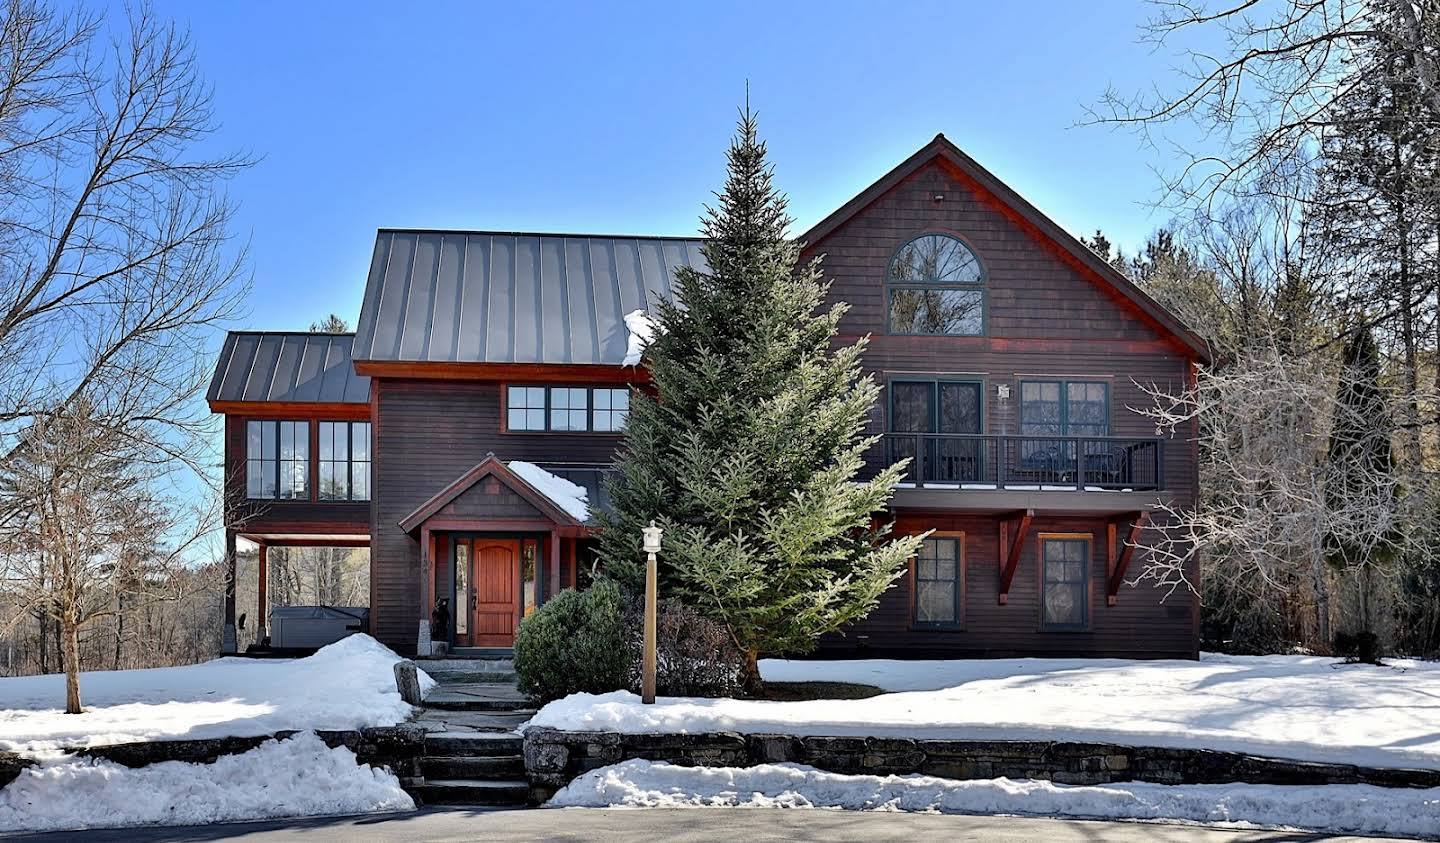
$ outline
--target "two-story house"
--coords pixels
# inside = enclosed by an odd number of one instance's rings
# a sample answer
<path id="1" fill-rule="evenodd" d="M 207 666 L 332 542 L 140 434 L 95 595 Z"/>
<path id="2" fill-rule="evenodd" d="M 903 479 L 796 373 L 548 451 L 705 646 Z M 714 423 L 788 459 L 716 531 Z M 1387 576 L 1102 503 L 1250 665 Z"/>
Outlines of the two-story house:
<path id="1" fill-rule="evenodd" d="M 1191 657 L 1197 654 L 1198 602 L 1192 594 L 1126 583 L 1136 573 L 1146 521 L 1161 499 L 1188 506 L 1197 496 L 1195 437 L 1162 439 L 1134 408 L 1148 403 L 1137 383 L 1185 386 L 1208 353 L 1202 341 L 1118 272 L 940 135 L 801 237 L 807 256 L 823 254 L 833 296 L 852 305 L 841 326 L 842 342 L 872 336 L 864 363 L 884 387 L 871 427 L 884 436 L 870 454 L 869 471 L 904 457 L 913 461 L 886 514 L 900 533 L 933 531 L 903 577 L 868 618 L 825 642 L 821 652 L 887 655 L 1080 655 Z M 593 509 L 604 505 L 601 480 L 623 432 L 630 395 L 648 382 L 643 365 L 627 365 L 627 316 L 669 296 L 675 267 L 703 265 L 700 240 L 685 238 L 384 229 L 378 235 L 355 335 L 233 332 L 226 340 L 208 397 L 213 411 L 225 414 L 230 559 L 240 536 L 266 547 L 305 544 L 367 546 L 371 562 L 371 632 L 399 652 L 509 647 L 520 619 L 560 589 L 585 584 L 593 563 Z M 227 640 L 233 647 L 237 610 L 232 580 L 226 608 Z M 266 616 L 263 562 L 258 605 L 240 607 L 263 625 Z M 558 477 L 586 489 L 589 508 L 578 506 Z M 436 604 L 445 605 L 445 623 L 431 625 Z"/>

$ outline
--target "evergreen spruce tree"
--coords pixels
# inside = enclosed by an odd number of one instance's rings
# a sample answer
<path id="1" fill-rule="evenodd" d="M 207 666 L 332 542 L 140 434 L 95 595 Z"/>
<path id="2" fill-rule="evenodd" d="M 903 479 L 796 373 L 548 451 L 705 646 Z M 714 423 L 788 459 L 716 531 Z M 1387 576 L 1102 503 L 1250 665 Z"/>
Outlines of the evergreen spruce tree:
<path id="1" fill-rule="evenodd" d="M 653 519 L 666 529 L 661 560 L 662 589 L 724 623 L 747 660 L 747 687 L 759 686 L 758 654 L 789 654 L 813 650 L 817 638 L 869 613 L 918 548 L 920 537 L 891 538 L 872 518 L 884 509 L 904 466 L 889 467 L 869 481 L 857 482 L 865 451 L 876 442 L 864 433 L 879 388 L 859 367 L 865 341 L 836 349 L 833 344 L 844 303 L 821 310 L 828 286 L 816 261 L 799 267 L 800 245 L 787 238 L 787 202 L 773 184 L 773 173 L 747 103 L 728 153 L 728 177 L 717 203 L 702 219 L 708 272 L 681 268 L 676 274 L 677 303 L 660 302 L 652 316 L 656 334 L 645 355 L 657 398 L 635 397 L 611 492 L 614 512 L 602 521 L 601 556 L 609 573 L 636 588 L 641 583 L 641 529 Z"/>

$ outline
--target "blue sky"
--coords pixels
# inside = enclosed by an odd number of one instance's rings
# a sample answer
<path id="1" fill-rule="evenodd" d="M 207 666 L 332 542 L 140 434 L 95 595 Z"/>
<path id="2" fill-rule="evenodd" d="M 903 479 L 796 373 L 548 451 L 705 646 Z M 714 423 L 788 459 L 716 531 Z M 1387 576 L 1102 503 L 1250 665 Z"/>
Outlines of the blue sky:
<path id="1" fill-rule="evenodd" d="M 231 184 L 240 237 L 249 239 L 255 290 L 241 328 L 301 329 L 333 310 L 354 323 L 377 226 L 402 226 L 610 233 L 693 234 L 701 206 L 723 177 L 723 154 L 747 81 L 799 231 L 834 209 L 938 133 L 945 135 L 1076 234 L 1100 228 L 1130 248 L 1169 216 L 1150 207 L 1158 195 L 1152 165 L 1164 165 L 1125 131 L 1075 125 L 1109 84 L 1137 90 L 1167 72 L 1172 58 L 1138 42 L 1137 27 L 1154 9 L 1134 2 L 969 3 L 777 3 L 574 5 L 547 3 L 231 3 L 155 0 L 156 11 L 190 29 L 204 73 L 214 86 L 219 147 L 253 153 L 262 160 Z"/>

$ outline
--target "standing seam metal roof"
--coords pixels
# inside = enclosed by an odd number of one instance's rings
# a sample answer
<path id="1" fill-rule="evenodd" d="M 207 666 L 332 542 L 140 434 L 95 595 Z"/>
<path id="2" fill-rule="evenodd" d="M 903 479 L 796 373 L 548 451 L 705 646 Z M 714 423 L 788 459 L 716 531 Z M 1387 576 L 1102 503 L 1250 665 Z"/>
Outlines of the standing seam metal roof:
<path id="1" fill-rule="evenodd" d="M 355 373 L 351 357 L 354 334 L 283 332 L 231 332 L 226 337 L 207 396 L 208 401 L 263 401 L 286 402 L 364 403 L 369 401 L 369 378 Z"/>
<path id="2" fill-rule="evenodd" d="M 352 353 L 356 360 L 584 364 L 623 365 L 628 337 L 622 317 L 633 310 L 651 310 L 659 298 L 673 300 L 673 276 L 678 266 L 706 269 L 699 238 L 593 236 L 504 232 L 429 231 L 382 229 L 378 234 Z"/>

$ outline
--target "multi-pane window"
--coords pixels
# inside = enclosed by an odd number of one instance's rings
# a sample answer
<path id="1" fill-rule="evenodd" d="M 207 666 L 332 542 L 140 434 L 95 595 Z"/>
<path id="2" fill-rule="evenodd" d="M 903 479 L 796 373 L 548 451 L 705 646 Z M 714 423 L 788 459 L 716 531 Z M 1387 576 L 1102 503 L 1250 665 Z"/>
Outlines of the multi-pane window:
<path id="1" fill-rule="evenodd" d="M 1102 382 L 1056 380 L 1052 381 L 1023 381 L 1020 386 L 1020 434 L 1027 436 L 1106 436 L 1109 432 L 1109 414 L 1108 383 Z"/>
<path id="2" fill-rule="evenodd" d="M 961 622 L 962 537 L 929 537 L 923 541 L 915 560 L 916 582 L 914 620 L 917 625 L 955 626 Z"/>
<path id="3" fill-rule="evenodd" d="M 319 497 L 323 500 L 368 500 L 370 496 L 371 447 L 370 422 L 319 422 Z"/>
<path id="4" fill-rule="evenodd" d="M 963 437 L 982 433 L 982 384 L 977 381 L 897 381 L 890 383 L 891 409 L 891 433 L 918 434 L 910 436 L 892 436 L 887 438 L 892 463 L 904 458 L 912 459 L 909 478 L 919 477 L 922 482 L 969 482 L 981 479 L 983 454 L 980 439 Z"/>
<path id="5" fill-rule="evenodd" d="M 306 499 L 309 495 L 308 479 L 309 471 L 309 422 L 303 421 L 249 420 L 247 424 L 246 466 L 247 470 L 247 497 L 254 499 Z"/>
<path id="6" fill-rule="evenodd" d="M 1042 628 L 1049 630 L 1083 629 L 1088 625 L 1089 579 L 1091 548 L 1089 537 L 1041 537 L 1042 585 Z"/>
<path id="7" fill-rule="evenodd" d="M 905 243 L 892 258 L 887 271 L 889 303 L 889 329 L 891 333 L 976 336 L 984 334 L 984 270 L 976 255 L 959 239 L 949 235 L 927 234 Z"/>
<path id="8" fill-rule="evenodd" d="M 507 426 L 511 431 L 546 430 L 546 388 L 538 387 L 510 386 L 507 393 Z"/>
<path id="9" fill-rule="evenodd" d="M 629 390 L 624 388 L 595 388 L 593 392 L 594 401 L 593 426 L 594 431 L 620 431 L 624 429 L 629 407 Z"/>
<path id="10" fill-rule="evenodd" d="M 615 432 L 623 430 L 629 409 L 629 390 L 625 388 L 601 388 L 554 386 L 508 386 L 506 393 L 506 425 L 508 431 Z"/>
<path id="11" fill-rule="evenodd" d="M 588 429 L 588 417 L 589 397 L 587 388 L 552 387 L 549 391 L 551 405 L 550 418 L 552 431 L 583 431 Z"/>

